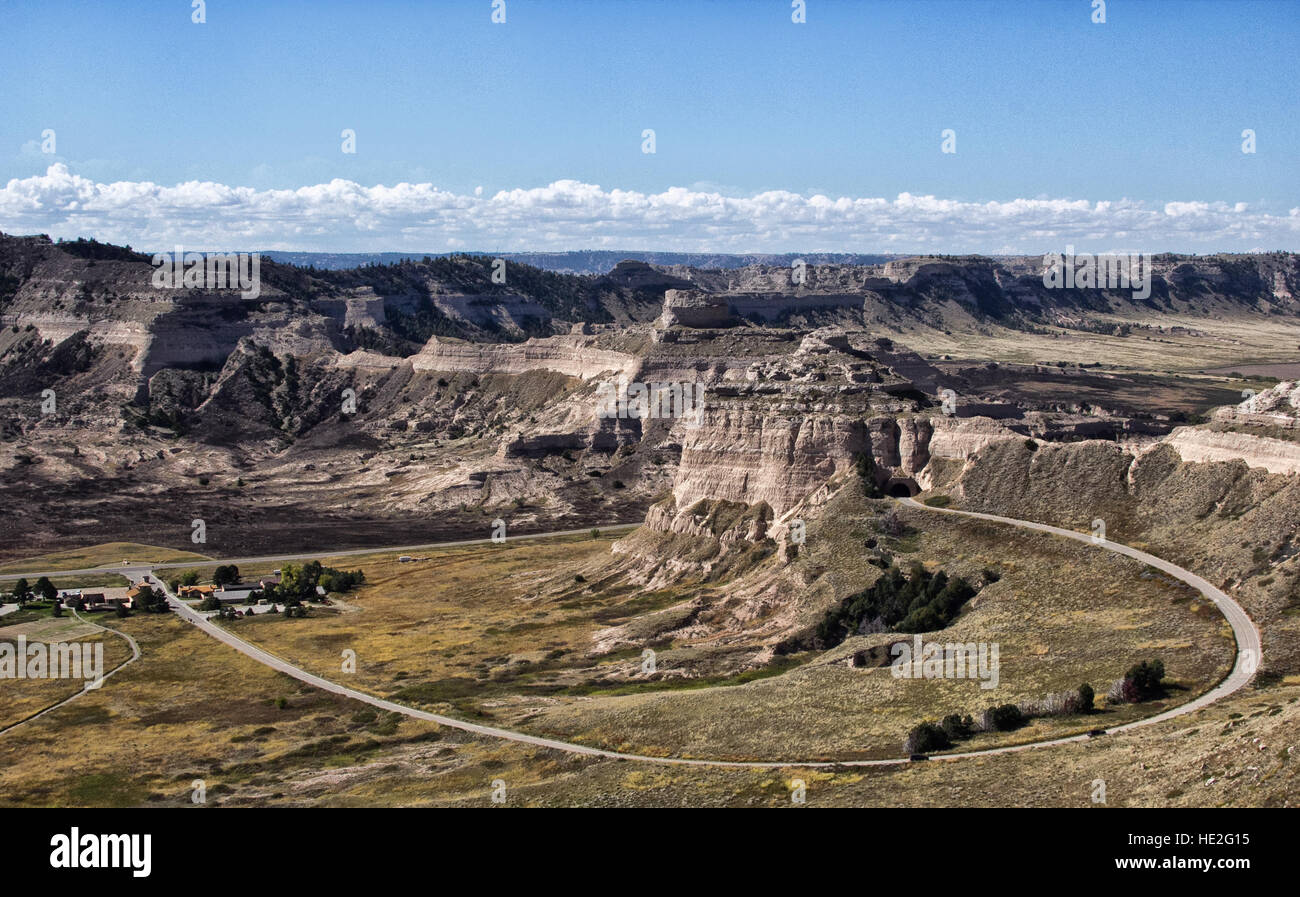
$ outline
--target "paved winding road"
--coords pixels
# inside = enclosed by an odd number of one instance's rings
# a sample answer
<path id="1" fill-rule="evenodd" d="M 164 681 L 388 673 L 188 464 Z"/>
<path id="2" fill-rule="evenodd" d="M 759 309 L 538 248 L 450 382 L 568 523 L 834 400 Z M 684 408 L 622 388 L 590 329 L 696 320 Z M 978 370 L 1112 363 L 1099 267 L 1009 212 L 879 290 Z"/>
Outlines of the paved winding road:
<path id="1" fill-rule="evenodd" d="M 206 618 L 168 592 L 168 599 L 179 615 L 207 633 L 260 663 L 305 683 L 389 711 L 484 736 L 587 756 L 667 765 L 768 768 L 793 767 L 892 766 L 910 763 L 910 758 L 842 761 L 802 761 L 796 760 L 731 761 L 650 756 L 617 752 L 459 720 L 398 704 L 337 683 L 308 672 L 244 640 Z M 1192 586 L 1218 607 L 1232 626 L 1238 649 L 1233 670 L 1217 686 L 1195 699 L 1157 715 L 1109 729 L 1109 734 L 1146 726 L 1198 710 L 1242 688 L 1250 681 L 1262 658 L 1260 635 L 1252 620 L 1233 599 L 1201 577 L 1167 561 L 1128 546 L 1109 541 L 1094 542 L 1092 535 L 1033 522 L 979 513 L 930 507 L 909 499 L 900 500 L 907 507 L 980 519 L 1047 533 L 1094 545 L 1144 562 Z M 1089 734 L 972 751 L 931 755 L 934 760 L 950 760 L 995 755 L 1089 740 Z M 473 540 L 456 544 L 475 544 L 488 540 Z M 375 553 L 375 548 L 351 553 Z"/>
<path id="2" fill-rule="evenodd" d="M 1110 729 L 1112 733 L 1149 725 L 1200 709 L 1240 689 L 1252 679 L 1262 660 L 1262 641 L 1257 627 L 1243 608 L 1227 594 L 1203 578 L 1161 558 L 1123 544 L 1107 540 L 1096 540 L 1092 535 L 1039 523 L 975 512 L 929 507 L 910 498 L 901 500 L 907 506 L 921 509 L 1002 523 L 1051 534 L 1100 547 L 1145 563 L 1188 584 L 1214 603 L 1230 624 L 1238 648 L 1233 669 L 1217 686 L 1193 700 L 1160 714 Z M 1039 742 L 1045 745 L 1058 742 Z"/>

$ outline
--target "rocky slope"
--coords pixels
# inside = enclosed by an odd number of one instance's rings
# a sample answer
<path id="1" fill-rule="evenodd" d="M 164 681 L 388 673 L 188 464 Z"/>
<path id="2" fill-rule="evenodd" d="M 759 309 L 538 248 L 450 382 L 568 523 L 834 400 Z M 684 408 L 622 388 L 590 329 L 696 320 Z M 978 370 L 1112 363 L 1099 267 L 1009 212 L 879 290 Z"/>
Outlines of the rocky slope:
<path id="1" fill-rule="evenodd" d="M 155 288 L 149 258 L 123 247 L 0 236 L 0 403 L 6 438 L 0 473 L 13 510 L 1 526 L 14 554 L 71 539 L 102 541 L 142 512 L 163 539 L 184 540 L 192 516 L 223 514 L 239 524 L 217 554 L 283 537 L 305 545 L 385 538 L 385 533 L 478 532 L 499 516 L 517 530 L 647 518 L 646 532 L 622 547 L 620 560 L 640 581 L 661 583 L 741 565 L 793 556 L 786 537 L 792 521 L 809 518 L 865 464 L 876 488 L 895 493 L 948 489 L 973 502 L 986 459 L 1061 458 L 1055 443 L 1103 437 L 1079 483 L 1128 481 L 1130 466 L 1177 452 L 1182 463 L 1236 459 L 1278 475 L 1294 471 L 1293 416 L 1278 418 L 1295 394 L 1282 389 L 1171 435 L 1177 417 L 1062 397 L 1077 382 L 1097 391 L 1146 388 L 1144 380 L 1058 371 L 1047 394 L 1007 393 L 1006 378 L 1044 376 L 1040 367 L 943 367 L 911 350 L 898 328 L 961 324 L 994 334 L 1133 308 L 1133 297 L 1112 291 L 1044 290 L 1032 259 L 922 258 L 867 265 L 810 265 L 801 284 L 779 265 L 711 271 L 628 262 L 599 277 L 558 275 L 511 263 L 498 284 L 489 257 L 453 257 L 337 271 L 301 269 L 265 261 L 257 297 L 220 290 Z M 1284 321 L 1295 315 L 1296 257 L 1157 258 L 1152 314 L 1200 313 Z M 617 379 L 691 389 L 698 402 L 689 414 L 600 413 L 602 389 Z M 706 541 L 691 561 L 664 567 L 657 539 Z M 1060 501 L 1077 500 L 1078 489 L 1063 483 Z M 897 327 L 863 326 L 883 316 Z"/>
<path id="2" fill-rule="evenodd" d="M 151 258 L 124 248 L 84 241 L 53 244 L 47 238 L 0 236 L 0 322 L 31 327 L 54 344 L 84 329 L 94 342 L 131 348 L 138 370 L 220 363 L 244 335 L 289 353 L 362 348 L 401 358 L 415 353 L 433 336 L 454 336 L 480 341 L 509 341 L 568 332 L 574 324 L 649 322 L 662 312 L 666 289 L 711 299 L 723 316 L 775 322 L 823 318 L 852 326 L 963 328 L 1113 327 L 1114 315 L 1296 317 L 1300 262 L 1291 254 L 1197 257 L 1155 256 L 1151 295 L 1141 301 L 1125 290 L 1046 288 L 1041 258 L 909 258 L 872 265 L 815 264 L 816 259 L 799 269 L 761 264 L 725 269 L 658 266 L 627 260 L 601 276 L 564 275 L 484 256 L 441 257 L 339 270 L 305 269 L 262 259 L 260 296 L 244 299 L 231 290 L 163 289 L 151 286 Z"/>

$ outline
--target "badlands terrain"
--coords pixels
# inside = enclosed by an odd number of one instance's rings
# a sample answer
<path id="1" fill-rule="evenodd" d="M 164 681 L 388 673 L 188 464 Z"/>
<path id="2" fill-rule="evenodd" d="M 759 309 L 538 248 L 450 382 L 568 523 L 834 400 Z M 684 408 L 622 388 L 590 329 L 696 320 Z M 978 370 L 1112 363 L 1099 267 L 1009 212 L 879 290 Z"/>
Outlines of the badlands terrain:
<path id="1" fill-rule="evenodd" d="M 142 656 L 99 690 L 0 734 L 2 801 L 15 804 L 184 803 L 197 776 L 226 804 L 482 803 L 493 779 L 509 782 L 513 801 L 541 804 L 789 804 L 792 779 L 805 781 L 809 803 L 860 805 L 1088 805 L 1101 778 L 1114 805 L 1294 805 L 1300 706 L 1300 592 L 1296 537 L 1300 514 L 1300 258 L 1291 254 L 1155 258 L 1152 292 L 1045 288 L 1041 258 L 925 257 L 856 264 L 758 264 L 708 268 L 625 260 L 601 274 L 561 274 L 509 261 L 497 283 L 491 257 L 451 256 L 335 270 L 262 261 L 260 294 L 152 287 L 150 257 L 108 244 L 0 236 L 1 574 L 101 567 L 113 542 L 136 564 L 168 562 L 208 579 L 219 560 L 294 553 L 365 571 L 367 584 L 296 617 L 247 617 L 218 624 L 310 674 L 338 680 L 340 652 L 356 652 L 348 687 L 410 708 L 569 744 L 653 758 L 786 763 L 763 767 L 668 766 L 503 740 L 367 705 L 278 674 L 169 614 L 103 621 L 138 642 Z M 1178 707 L 1213 689 L 1239 663 L 1235 635 L 1212 602 L 1173 576 L 1091 545 L 936 511 L 947 507 L 1103 534 L 1202 576 L 1247 611 L 1263 643 L 1249 684 L 1205 708 L 1146 727 L 1050 747 L 943 762 L 845 767 L 859 761 L 908 759 L 911 729 L 952 714 L 977 718 L 991 705 L 1032 706 L 1088 683 L 1098 695 L 1094 713 L 1045 714 L 1017 727 L 976 731 L 958 749 L 984 750 L 1106 730 Z M 926 638 L 1000 645 L 1001 681 L 899 680 L 887 666 L 902 629 L 865 619 L 832 638 L 824 621 L 884 579 L 969 582 L 973 594 Z M 605 383 L 699 384 L 703 401 L 688 416 L 598 415 Z M 1164 687 L 1141 702 L 1104 700 L 1133 664 L 1159 657 Z M 123 761 L 88 781 L 66 758 L 77 743 Z M 506 542 L 422 549 L 416 562 L 385 546 L 490 538 L 502 524 Z M 33 691 L 6 711 L 6 727 L 59 696 Z M 282 564 L 241 562 L 246 579 Z"/>

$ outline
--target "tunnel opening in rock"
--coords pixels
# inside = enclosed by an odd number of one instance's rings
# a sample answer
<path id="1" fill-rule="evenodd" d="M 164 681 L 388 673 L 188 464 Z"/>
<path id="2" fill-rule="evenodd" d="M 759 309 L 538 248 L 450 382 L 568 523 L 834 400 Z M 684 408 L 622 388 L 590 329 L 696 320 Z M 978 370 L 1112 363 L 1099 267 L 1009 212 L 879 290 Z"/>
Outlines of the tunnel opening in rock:
<path id="1" fill-rule="evenodd" d="M 912 497 L 916 495 L 920 492 L 920 488 L 914 480 L 910 478 L 896 478 L 891 480 L 886 484 L 885 491 L 888 496 L 902 498 Z"/>

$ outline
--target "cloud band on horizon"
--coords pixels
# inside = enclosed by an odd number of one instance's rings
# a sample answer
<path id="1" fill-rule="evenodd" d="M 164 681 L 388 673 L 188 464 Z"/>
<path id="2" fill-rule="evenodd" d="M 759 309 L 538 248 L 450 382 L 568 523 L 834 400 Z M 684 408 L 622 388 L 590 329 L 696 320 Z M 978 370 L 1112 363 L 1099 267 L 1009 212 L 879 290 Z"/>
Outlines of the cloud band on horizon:
<path id="1" fill-rule="evenodd" d="M 805 196 L 790 191 L 769 191 L 745 198 L 676 186 L 655 194 L 615 189 L 562 179 L 543 187 L 503 190 L 490 195 L 457 194 L 426 183 L 365 186 L 343 179 L 287 190 L 265 190 L 194 181 L 167 187 L 147 181 L 94 182 L 56 162 L 43 175 L 11 180 L 0 190 L 0 229 L 8 233 L 47 233 L 57 238 L 88 237 L 154 251 L 180 243 L 212 250 L 395 251 L 631 249 L 690 252 L 853 252 L 1039 254 L 1070 244 L 1087 252 L 1190 252 L 1300 250 L 1300 207 L 1274 215 L 1241 202 L 1173 201 L 1157 207 L 1126 199 L 1108 201 L 1044 198 L 975 202 L 901 193 L 896 199 Z"/>

